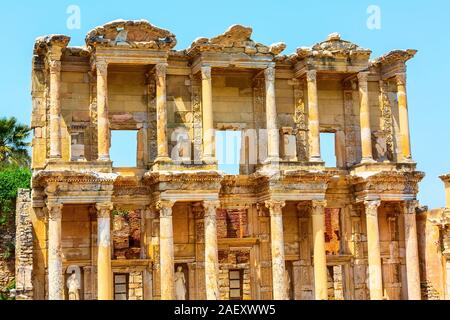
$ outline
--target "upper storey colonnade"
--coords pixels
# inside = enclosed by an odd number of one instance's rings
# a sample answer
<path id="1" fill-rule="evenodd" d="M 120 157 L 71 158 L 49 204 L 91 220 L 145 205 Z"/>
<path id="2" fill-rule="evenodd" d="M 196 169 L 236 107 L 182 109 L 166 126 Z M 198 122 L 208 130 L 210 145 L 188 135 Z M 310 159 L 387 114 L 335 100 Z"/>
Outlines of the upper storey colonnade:
<path id="1" fill-rule="evenodd" d="M 68 47 L 70 38 L 63 35 L 51 35 L 37 39 L 34 52 L 36 59 L 42 61 L 48 74 L 49 126 L 49 151 L 47 156 L 49 160 L 62 158 L 61 103 L 61 68 L 65 51 L 70 50 L 89 57 L 91 72 L 96 78 L 96 101 L 97 161 L 110 162 L 110 119 L 108 113 L 108 70 L 113 65 L 138 65 L 153 66 L 152 74 L 156 85 L 156 127 L 157 155 L 154 161 L 154 168 L 170 163 L 167 127 L 168 116 L 167 99 L 167 77 L 171 56 L 182 56 L 188 60 L 193 76 L 201 79 L 201 159 L 203 164 L 216 164 L 214 139 L 213 70 L 253 70 L 256 77 L 264 78 L 265 128 L 267 132 L 267 158 L 265 163 L 276 163 L 280 161 L 280 129 L 277 118 L 276 78 L 280 68 L 288 68 L 293 75 L 293 80 L 305 85 L 307 107 L 304 111 L 308 162 L 321 164 L 320 135 L 318 80 L 322 77 L 339 77 L 344 85 L 348 85 L 359 92 L 359 128 L 361 155 L 361 163 L 367 165 L 374 163 L 370 104 L 369 99 L 369 82 L 379 82 L 380 105 L 386 103 L 386 82 L 395 83 L 398 108 L 398 151 L 397 162 L 412 163 L 406 89 L 406 61 L 415 56 L 416 50 L 393 51 L 375 60 L 370 60 L 371 52 L 341 38 L 339 34 L 331 34 L 326 40 L 311 47 L 301 47 L 290 55 L 280 55 L 287 46 L 281 42 L 267 46 L 251 40 L 252 29 L 238 25 L 231 26 L 224 34 L 211 38 L 198 38 L 185 50 L 175 51 L 176 37 L 171 32 L 156 27 L 145 21 L 126 21 L 118 20 L 93 29 L 86 37 L 86 48 Z"/>

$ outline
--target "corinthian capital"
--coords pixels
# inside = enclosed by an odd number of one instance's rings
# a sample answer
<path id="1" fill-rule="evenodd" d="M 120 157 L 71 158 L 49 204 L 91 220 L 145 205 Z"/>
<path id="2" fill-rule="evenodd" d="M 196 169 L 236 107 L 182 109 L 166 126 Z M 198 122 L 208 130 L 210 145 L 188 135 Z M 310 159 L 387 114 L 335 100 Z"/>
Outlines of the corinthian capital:
<path id="1" fill-rule="evenodd" d="M 57 221 L 55 220 L 60 220 L 62 216 L 62 211 L 63 205 L 64 204 L 51 202 L 47 203 L 48 212 L 48 216 L 50 220 Z"/>
<path id="2" fill-rule="evenodd" d="M 221 206 L 220 201 L 204 201 L 203 204 L 204 209 L 204 213 L 205 217 L 207 216 L 216 215 L 216 210 Z"/>
<path id="3" fill-rule="evenodd" d="M 405 86 L 406 84 L 406 73 L 399 73 L 395 75 L 395 79 L 397 84 L 397 86 Z"/>
<path id="4" fill-rule="evenodd" d="M 172 215 L 172 208 L 174 204 L 174 202 L 169 200 L 159 200 L 156 204 L 156 209 L 160 211 L 160 218 L 173 216 Z"/>
<path id="5" fill-rule="evenodd" d="M 327 205 L 327 201 L 325 200 L 312 200 L 311 202 L 311 206 L 313 210 L 312 209 L 312 214 L 323 214 L 325 209 Z"/>
<path id="6" fill-rule="evenodd" d="M 268 66 L 264 71 L 266 81 L 272 82 L 275 81 L 275 68 L 272 66 Z"/>
<path id="7" fill-rule="evenodd" d="M 306 72 L 306 76 L 307 82 L 316 82 L 317 76 L 317 71 L 315 70 L 309 70 Z"/>
<path id="8" fill-rule="evenodd" d="M 160 63 L 155 65 L 155 72 L 157 77 L 164 77 L 166 76 L 167 68 L 168 64 L 166 63 Z"/>
<path id="9" fill-rule="evenodd" d="M 113 208 L 113 204 L 110 202 L 104 202 L 100 203 L 97 203 L 96 205 L 97 213 L 97 217 L 100 218 L 108 218 L 110 217 L 110 213 Z"/>
<path id="10" fill-rule="evenodd" d="M 211 80 L 211 66 L 209 66 L 205 65 L 207 66 L 202 66 L 201 68 L 201 72 L 202 80 Z"/>
<path id="11" fill-rule="evenodd" d="M 61 62 L 60 60 L 56 60 L 50 59 L 48 63 L 49 67 L 50 73 L 60 73 L 61 71 Z"/>
<path id="12" fill-rule="evenodd" d="M 366 215 L 377 216 L 378 214 L 378 209 L 381 204 L 381 201 L 379 200 L 367 200 L 369 201 L 364 201 Z"/>
<path id="13" fill-rule="evenodd" d="M 272 216 L 277 215 L 281 215 L 282 213 L 282 209 L 285 205 L 285 201 L 269 200 L 270 201 L 265 201 L 265 206 L 269 209 L 271 217 Z"/>
<path id="14" fill-rule="evenodd" d="M 404 214 L 409 214 L 413 215 L 416 214 L 416 210 L 419 206 L 419 202 L 416 200 L 410 200 L 404 202 Z"/>
<path id="15" fill-rule="evenodd" d="M 108 63 L 106 61 L 100 60 L 98 61 L 96 61 L 95 64 L 97 72 L 97 76 L 98 75 L 106 76 L 108 67 Z"/>

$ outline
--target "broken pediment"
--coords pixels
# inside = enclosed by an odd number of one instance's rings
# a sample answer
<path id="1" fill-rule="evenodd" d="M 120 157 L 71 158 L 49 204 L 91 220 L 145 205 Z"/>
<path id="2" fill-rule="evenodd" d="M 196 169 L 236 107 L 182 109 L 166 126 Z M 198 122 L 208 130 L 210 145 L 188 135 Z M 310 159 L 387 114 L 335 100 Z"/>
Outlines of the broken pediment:
<path id="1" fill-rule="evenodd" d="M 120 46 L 134 48 L 142 48 L 158 50 L 169 50 L 176 46 L 177 41 L 175 35 L 167 30 L 156 27 L 145 20 L 116 20 L 91 30 L 86 37 L 86 45 L 90 48 L 99 46 L 112 47 Z"/>
<path id="2" fill-rule="evenodd" d="M 325 41 L 318 43 L 311 47 L 304 47 L 298 48 L 296 52 L 292 57 L 298 60 L 309 57 L 326 58 L 326 57 L 331 58 L 347 57 L 354 58 L 366 59 L 368 60 L 372 52 L 371 50 L 362 48 L 355 44 L 348 41 L 342 40 L 340 34 L 336 33 L 331 33 Z"/>
<path id="3" fill-rule="evenodd" d="M 60 49 L 65 48 L 66 48 L 71 38 L 65 35 L 57 34 L 52 34 L 54 35 L 50 35 L 39 37 L 35 40 L 34 50 L 34 54 L 37 55 L 44 55 L 48 52 L 50 52 L 53 47 L 56 47 Z"/>
<path id="4" fill-rule="evenodd" d="M 374 61 L 373 60 L 373 64 L 374 66 L 383 65 L 389 65 L 398 62 L 404 63 L 409 60 L 413 58 L 416 54 L 417 50 L 412 49 L 409 49 L 405 50 L 394 50 L 382 56 Z"/>
<path id="5" fill-rule="evenodd" d="M 239 53 L 243 53 L 251 55 L 270 55 L 275 56 L 281 53 L 286 48 L 285 44 L 281 42 L 268 46 L 254 42 L 251 37 L 253 31 L 252 28 L 239 25 L 233 25 L 222 34 L 210 39 L 204 37 L 198 38 L 193 42 L 188 50 L 188 54 L 193 55 L 202 52 L 216 52 Z"/>

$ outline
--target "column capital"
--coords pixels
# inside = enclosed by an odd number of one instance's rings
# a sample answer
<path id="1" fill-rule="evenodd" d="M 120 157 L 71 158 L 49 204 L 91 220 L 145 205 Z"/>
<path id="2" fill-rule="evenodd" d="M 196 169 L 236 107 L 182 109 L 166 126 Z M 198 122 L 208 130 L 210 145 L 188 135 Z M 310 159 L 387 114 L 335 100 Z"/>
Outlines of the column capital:
<path id="1" fill-rule="evenodd" d="M 108 62 L 104 60 L 99 60 L 95 62 L 95 66 L 97 71 L 97 74 L 100 74 L 104 76 L 107 74 L 108 64 Z"/>
<path id="2" fill-rule="evenodd" d="M 306 76 L 307 82 L 316 82 L 317 78 L 317 70 L 313 69 L 314 70 L 309 70 L 306 72 Z"/>
<path id="3" fill-rule="evenodd" d="M 323 209 L 325 209 L 327 205 L 327 201 L 325 200 L 312 200 L 311 202 L 311 206 L 313 209 L 313 214 L 318 213 L 320 213 L 321 210 L 323 213 Z M 318 210 L 319 212 L 317 212 Z"/>
<path id="4" fill-rule="evenodd" d="M 266 81 L 270 81 L 271 82 L 275 81 L 275 67 L 273 66 L 268 66 L 264 71 Z"/>
<path id="5" fill-rule="evenodd" d="M 50 59 L 49 58 L 48 64 L 50 73 L 55 74 L 55 73 L 59 73 L 61 72 L 61 68 L 62 64 L 60 60 Z"/>
<path id="6" fill-rule="evenodd" d="M 212 215 L 210 214 L 215 214 L 217 209 L 220 208 L 221 204 L 219 200 L 214 200 L 210 201 L 205 201 L 203 202 L 203 206 L 205 210 L 204 215 L 207 216 Z"/>
<path id="7" fill-rule="evenodd" d="M 155 65 L 155 73 L 157 77 L 162 77 L 166 76 L 167 69 L 168 63 L 159 63 Z"/>
<path id="8" fill-rule="evenodd" d="M 368 200 L 364 201 L 366 215 L 377 216 L 378 212 L 378 209 L 381 204 L 381 200 Z"/>
<path id="9" fill-rule="evenodd" d="M 211 80 L 211 70 L 212 70 L 211 66 L 207 65 L 203 65 L 202 67 L 201 65 L 201 72 L 202 80 Z"/>
<path id="10" fill-rule="evenodd" d="M 357 75 L 358 81 L 361 82 L 367 82 L 368 80 L 368 78 L 369 72 L 365 71 L 361 72 L 360 71 Z"/>
<path id="11" fill-rule="evenodd" d="M 156 209 L 160 211 L 160 217 L 168 217 L 172 216 L 172 209 L 175 202 L 170 200 L 158 200 L 156 204 Z"/>
<path id="12" fill-rule="evenodd" d="M 404 202 L 404 214 L 408 214 L 412 215 L 416 214 L 416 210 L 419 206 L 419 201 L 415 200 L 408 200 Z"/>
<path id="13" fill-rule="evenodd" d="M 282 209 L 285 205 L 286 204 L 285 201 L 275 200 L 267 200 L 269 201 L 265 201 L 265 206 L 269 209 L 271 217 L 272 216 L 277 215 L 281 215 L 282 213 Z"/>
<path id="14" fill-rule="evenodd" d="M 394 76 L 397 86 L 401 86 L 399 85 L 405 86 L 406 84 L 406 82 L 407 78 L 406 73 L 398 73 Z"/>
<path id="15" fill-rule="evenodd" d="M 63 204 L 54 202 L 49 202 L 47 203 L 48 215 L 49 219 L 54 221 L 56 220 L 60 220 L 62 216 L 62 212 Z"/>
<path id="16" fill-rule="evenodd" d="M 111 202 L 101 202 L 103 203 L 98 203 L 96 204 L 97 216 L 99 218 L 108 218 L 110 217 L 110 213 L 113 208 L 113 203 Z"/>

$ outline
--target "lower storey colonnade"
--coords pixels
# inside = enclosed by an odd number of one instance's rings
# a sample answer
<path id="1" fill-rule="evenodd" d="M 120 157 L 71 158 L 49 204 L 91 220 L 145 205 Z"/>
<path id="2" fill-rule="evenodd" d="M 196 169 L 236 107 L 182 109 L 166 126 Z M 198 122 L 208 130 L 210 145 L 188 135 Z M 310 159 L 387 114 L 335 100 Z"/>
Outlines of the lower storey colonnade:
<path id="1" fill-rule="evenodd" d="M 191 203 L 160 200 L 146 211 L 141 211 L 140 230 L 141 251 L 132 259 L 122 257 L 118 235 L 123 229 L 117 228 L 117 215 L 112 202 L 96 203 L 96 241 L 89 250 L 96 255 L 91 259 L 97 268 L 90 281 L 95 281 L 96 293 L 91 296 L 100 300 L 111 300 L 120 297 L 119 275 L 123 275 L 138 265 L 151 264 L 142 280 L 142 294 L 137 298 L 166 300 L 181 299 L 264 299 L 271 298 L 277 300 L 300 299 L 370 299 L 374 300 L 407 298 L 413 300 L 421 300 L 418 246 L 415 213 L 417 201 L 406 201 L 393 206 L 400 209 L 397 215 L 391 214 L 389 205 L 375 198 L 350 206 L 343 210 L 331 209 L 325 200 L 304 201 L 297 203 L 291 201 L 269 200 L 262 206 L 256 204 L 246 208 L 223 209 L 218 200 Z M 73 262 L 64 261 L 63 252 L 67 228 L 64 215 L 66 205 L 48 202 L 48 300 L 62 300 L 70 296 L 65 268 Z M 398 234 L 404 234 L 404 256 L 392 249 L 386 253 L 386 238 L 391 242 L 390 248 L 396 248 L 402 242 Z M 394 267 L 401 270 L 404 262 L 405 273 L 400 274 L 402 279 L 391 279 L 390 266 L 397 259 Z M 80 289 L 88 291 L 88 280 L 83 279 Z M 135 279 L 130 274 L 127 286 L 132 289 Z M 131 229 L 134 219 L 130 212 L 129 218 Z M 335 212 L 338 223 L 333 220 Z M 362 275 L 365 280 L 357 282 Z M 348 208 L 359 208 L 352 212 Z M 392 228 L 398 228 L 391 234 Z"/>

